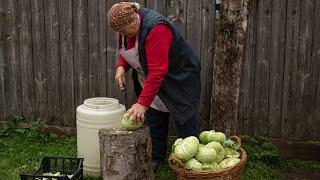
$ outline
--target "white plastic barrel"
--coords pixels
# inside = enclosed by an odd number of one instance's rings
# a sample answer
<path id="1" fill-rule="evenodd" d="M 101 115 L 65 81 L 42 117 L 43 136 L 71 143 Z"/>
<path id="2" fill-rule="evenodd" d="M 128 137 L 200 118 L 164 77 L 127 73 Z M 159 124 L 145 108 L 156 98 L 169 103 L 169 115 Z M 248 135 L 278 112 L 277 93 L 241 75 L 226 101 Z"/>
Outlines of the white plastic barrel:
<path id="1" fill-rule="evenodd" d="M 77 129 L 77 156 L 83 158 L 84 158 L 83 168 L 84 174 L 92 176 L 101 176 L 100 159 L 99 137 L 98 136 L 99 129 L 106 128 L 116 128 L 121 127 L 121 119 L 125 112 L 125 106 L 121 105 L 117 99 L 110 98 L 104 97 L 97 97 L 84 100 L 83 104 L 77 107 L 76 119 Z"/>

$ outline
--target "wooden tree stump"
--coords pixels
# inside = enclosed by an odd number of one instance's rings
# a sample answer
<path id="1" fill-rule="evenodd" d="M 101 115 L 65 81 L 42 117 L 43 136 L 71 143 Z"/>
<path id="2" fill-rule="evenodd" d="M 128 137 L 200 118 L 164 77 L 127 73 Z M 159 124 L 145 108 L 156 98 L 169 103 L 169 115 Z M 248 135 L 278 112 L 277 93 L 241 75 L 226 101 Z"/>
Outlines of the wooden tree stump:
<path id="1" fill-rule="evenodd" d="M 149 129 L 147 126 L 144 126 L 135 131 L 126 131 L 122 129 L 118 128 L 112 129 L 102 129 L 99 131 L 100 151 L 100 157 L 102 173 L 104 180 L 129 180 L 134 179 L 141 180 L 145 179 L 146 180 L 154 179 L 154 174 L 152 170 L 151 161 L 151 141 Z"/>

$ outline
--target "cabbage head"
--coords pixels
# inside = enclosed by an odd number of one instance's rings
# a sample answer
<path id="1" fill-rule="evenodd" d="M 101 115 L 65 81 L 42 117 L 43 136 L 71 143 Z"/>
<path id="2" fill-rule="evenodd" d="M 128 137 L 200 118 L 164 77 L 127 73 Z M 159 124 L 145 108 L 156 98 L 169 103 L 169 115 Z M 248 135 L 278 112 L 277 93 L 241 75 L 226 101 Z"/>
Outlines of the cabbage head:
<path id="1" fill-rule="evenodd" d="M 209 143 L 204 147 L 211 148 L 213 148 L 216 152 L 217 153 L 216 157 L 215 162 L 219 163 L 220 162 L 224 159 L 225 155 L 225 151 L 222 145 L 218 142 L 213 141 Z"/>
<path id="2" fill-rule="evenodd" d="M 214 141 L 221 143 L 221 144 L 225 142 L 226 141 L 226 137 L 224 133 L 220 132 L 216 132 L 213 130 L 209 130 L 211 131 L 204 131 L 200 133 L 199 138 L 201 143 L 206 144 L 211 142 Z"/>
<path id="3" fill-rule="evenodd" d="M 137 122 L 133 121 L 135 120 L 133 119 L 129 116 L 124 115 L 122 119 L 122 124 L 125 129 L 129 131 L 133 131 L 139 128 L 140 128 L 143 123 L 143 121 Z"/>
<path id="4" fill-rule="evenodd" d="M 194 158 L 192 158 L 185 162 L 185 165 L 186 169 L 193 170 L 202 170 L 202 165 L 199 161 Z"/>
<path id="5" fill-rule="evenodd" d="M 212 140 L 211 136 L 212 137 L 214 132 L 216 131 L 212 130 L 209 130 L 211 131 L 204 131 L 200 133 L 199 138 L 201 143 L 206 144 L 212 141 Z"/>
<path id="6" fill-rule="evenodd" d="M 228 139 L 222 144 L 224 148 L 230 148 L 236 150 L 238 150 L 238 147 L 236 143 L 230 139 Z"/>
<path id="7" fill-rule="evenodd" d="M 199 144 L 199 147 L 205 147 L 207 145 L 203 144 Z"/>
<path id="8" fill-rule="evenodd" d="M 220 166 L 215 162 L 211 163 L 202 163 L 202 170 L 213 170 L 218 168 L 216 167 Z"/>
<path id="9" fill-rule="evenodd" d="M 182 138 L 178 138 L 178 140 L 177 138 L 172 146 L 172 152 L 174 152 L 174 149 L 175 147 L 183 142 L 183 139 Z"/>
<path id="10" fill-rule="evenodd" d="M 215 161 L 216 157 L 216 155 L 217 155 L 215 150 L 211 148 L 203 147 L 199 147 L 197 153 L 196 152 L 195 158 L 199 161 L 205 163 L 203 162 L 207 162 L 210 163 Z"/>
<path id="11" fill-rule="evenodd" d="M 199 145 L 199 141 L 196 137 L 192 136 L 191 136 L 184 139 L 181 144 L 176 145 L 174 148 L 174 153 L 175 157 L 179 158 L 180 160 L 185 161 L 191 159 L 197 152 L 198 147 Z"/>
<path id="12" fill-rule="evenodd" d="M 239 158 L 226 158 L 228 159 L 224 159 L 221 163 L 220 161 L 219 167 L 222 168 L 232 167 L 233 166 L 241 161 Z"/>
<path id="13" fill-rule="evenodd" d="M 215 132 L 212 137 L 212 141 L 214 141 L 218 142 L 222 144 L 226 141 L 226 137 L 224 133 L 220 132 Z"/>
<path id="14" fill-rule="evenodd" d="M 239 154 L 236 150 L 229 148 L 225 148 L 225 157 L 230 158 L 236 158 L 240 157 L 240 152 Z"/>

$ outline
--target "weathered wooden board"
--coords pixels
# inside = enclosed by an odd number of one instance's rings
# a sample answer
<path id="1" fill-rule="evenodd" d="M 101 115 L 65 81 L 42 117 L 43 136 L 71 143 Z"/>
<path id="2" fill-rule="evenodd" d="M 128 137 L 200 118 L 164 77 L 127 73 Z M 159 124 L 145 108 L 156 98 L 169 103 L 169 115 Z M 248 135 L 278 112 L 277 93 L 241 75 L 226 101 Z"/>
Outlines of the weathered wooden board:
<path id="1" fill-rule="evenodd" d="M 185 0 L 172 0 L 167 2 L 167 17 L 173 24 L 181 34 L 184 38 L 186 38 L 187 24 L 187 1 Z"/>
<path id="2" fill-rule="evenodd" d="M 4 65 L 3 69 L 4 79 L 4 105 L 6 113 L 5 112 L 5 117 L 8 118 L 15 115 L 22 115 L 22 97 L 21 99 L 22 91 L 21 72 L 21 68 L 19 38 L 19 29 L 21 21 L 19 17 L 19 9 L 17 1 L 9 0 L 3 1 L 4 5 L 3 7 L 5 14 L 4 13 L 5 24 L 3 32 L 4 38 L 4 47 L 3 51 Z"/>
<path id="3" fill-rule="evenodd" d="M 279 125 L 281 121 L 282 96 L 283 78 L 283 70 L 285 58 L 284 55 L 285 51 L 286 31 L 285 21 L 286 15 L 286 1 L 273 1 L 272 6 L 271 43 L 271 49 L 270 53 L 271 57 L 269 71 L 270 69 L 269 84 L 269 91 L 268 120 L 267 124 L 268 132 L 268 137 L 275 138 L 280 138 L 281 132 L 280 134 L 281 128 Z"/>
<path id="4" fill-rule="evenodd" d="M 72 5 L 72 0 L 59 0 L 59 13 L 60 35 L 60 47 L 61 69 L 61 100 L 62 98 L 61 105 L 61 120 L 65 126 L 75 126 L 75 120 L 74 122 L 75 112 L 75 108 L 74 102 L 75 104 L 74 89 L 74 57 L 73 53 L 74 49 L 73 44 L 73 38 L 72 15 L 73 10 Z"/>
<path id="5" fill-rule="evenodd" d="M 246 35 L 245 52 L 245 57 L 242 68 L 241 75 L 239 96 L 239 110 L 238 119 L 239 133 L 244 134 L 248 134 L 252 135 L 252 131 L 253 129 L 252 125 L 253 105 L 253 97 L 254 93 L 253 89 L 254 83 L 254 72 L 255 68 L 254 68 L 256 53 L 256 46 L 257 42 L 256 42 L 257 8 L 257 0 L 252 0 L 249 4 L 249 9 L 248 26 Z"/>
<path id="6" fill-rule="evenodd" d="M 293 124 L 295 121 L 294 113 L 295 105 L 297 98 L 297 82 L 296 78 L 297 68 L 298 46 L 299 42 L 299 33 L 300 5 L 300 0 L 292 0 L 287 2 L 286 34 L 285 57 L 284 69 L 283 72 L 284 73 L 283 88 L 282 108 L 281 129 L 281 137 L 287 139 L 292 139 L 294 130 L 293 128 Z"/>
<path id="7" fill-rule="evenodd" d="M 59 21 L 58 0 L 45 0 L 45 25 L 46 47 L 47 79 L 48 107 L 47 111 L 48 115 L 48 120 L 47 118 L 48 123 L 53 124 L 61 124 L 61 100 L 62 102 L 61 95 L 61 73 L 60 66 L 61 68 L 60 57 L 60 49 L 59 42 L 60 44 L 59 27 Z"/>
<path id="8" fill-rule="evenodd" d="M 311 47 L 310 72 L 309 96 L 310 96 L 308 107 L 309 114 L 305 117 L 304 116 L 303 120 L 306 120 L 307 127 L 306 134 L 306 139 L 311 140 L 319 140 L 319 135 L 318 131 L 320 128 L 320 70 L 319 72 L 320 66 L 320 23 L 318 23 L 320 16 L 320 1 L 315 0 L 315 9 L 313 19 L 314 24 L 313 29 L 313 38 L 312 36 L 313 41 L 312 42 L 313 46 Z"/>
<path id="9" fill-rule="evenodd" d="M 260 135 L 267 136 L 268 109 L 269 83 L 271 54 L 271 19 L 272 5 L 271 0 L 265 0 L 263 1 L 258 1 L 258 9 L 257 40 L 257 50 L 256 63 L 254 95 L 254 117 L 253 128 L 254 126 L 253 133 L 255 135 Z"/>
<path id="10" fill-rule="evenodd" d="M 34 85 L 34 91 L 35 117 L 38 118 L 45 119 L 48 117 L 47 110 L 47 75 L 46 60 L 46 56 L 45 25 L 45 17 L 44 0 L 32 0 L 31 3 L 32 27 L 32 35 L 33 63 Z"/>
<path id="11" fill-rule="evenodd" d="M 89 0 L 88 3 L 88 36 L 89 46 L 88 63 L 89 67 L 88 68 L 89 73 L 88 71 L 89 78 L 88 76 L 89 84 L 89 97 L 95 97 L 99 96 L 100 83 L 99 80 L 99 27 L 99 15 L 99 1 L 95 1 Z"/>
<path id="12" fill-rule="evenodd" d="M 29 121 L 34 120 L 34 106 L 34 92 L 33 73 L 33 69 L 32 46 L 32 32 L 31 28 L 32 28 L 31 24 L 32 20 L 31 13 L 31 0 L 22 0 L 17 2 L 20 9 L 19 16 L 21 20 L 21 25 L 19 29 L 19 35 L 20 33 L 19 39 L 20 49 L 21 70 L 22 95 L 22 105 L 23 117 Z"/>
<path id="13" fill-rule="evenodd" d="M 6 1 L 0 1 L 0 113 L 0 121 L 5 119 L 5 113 L 6 113 L 4 105 L 5 104 L 4 83 L 4 53 L 5 39 L 5 35 L 4 31 L 5 27 L 5 21 L 4 2 Z"/>
<path id="14" fill-rule="evenodd" d="M 215 11 L 215 3 L 210 0 L 202 0 L 200 6 L 201 4 L 199 15 L 195 12 L 192 16 L 197 16 L 201 15 L 201 19 L 196 19 L 200 21 L 199 27 L 200 26 L 202 31 L 194 33 L 200 33 L 200 38 L 199 35 L 195 41 L 200 44 L 200 49 L 197 50 L 200 55 L 198 57 L 201 63 L 201 94 L 199 108 L 199 123 L 200 129 L 211 129 L 213 128 L 210 116 L 211 102 L 207 97 L 211 97 L 212 90 L 213 66 L 213 61 L 214 39 L 214 33 Z M 189 23 L 189 29 L 195 29 L 192 23 Z M 188 37 L 193 34 L 188 33 Z M 190 7 L 192 6 L 187 6 Z M 191 43 L 192 46 L 192 42 Z"/>
<path id="15" fill-rule="evenodd" d="M 157 0 L 145 0 L 145 7 L 156 11 L 163 15 L 163 16 L 167 16 L 167 3 L 171 1 Z"/>
<path id="16" fill-rule="evenodd" d="M 83 100 L 87 99 L 89 96 L 88 64 L 88 7 L 88 0 L 78 0 L 73 2 L 73 33 L 74 55 L 74 80 L 75 102 L 75 107 L 83 103 Z"/>
<path id="17" fill-rule="evenodd" d="M 104 0 L 99 0 L 99 10 L 98 8 L 99 14 L 99 40 L 98 38 L 99 44 L 99 69 L 98 82 L 100 87 L 99 88 L 99 95 L 103 97 L 105 97 L 107 94 L 107 67 L 106 50 L 107 52 L 106 45 L 107 45 L 106 38 L 107 15 L 106 2 L 105 0 Z"/>
<path id="18" fill-rule="evenodd" d="M 297 62 L 296 83 L 296 88 L 297 96 L 295 108 L 294 120 L 293 125 L 294 123 L 294 139 L 301 139 L 301 140 L 306 138 L 306 130 L 307 122 L 304 120 L 309 114 L 308 104 L 310 103 L 309 89 L 310 79 L 310 64 L 311 60 L 312 40 L 313 27 L 314 21 L 313 23 L 314 11 L 314 0 L 307 0 L 300 3 L 300 13 L 299 34 L 298 55 Z"/>

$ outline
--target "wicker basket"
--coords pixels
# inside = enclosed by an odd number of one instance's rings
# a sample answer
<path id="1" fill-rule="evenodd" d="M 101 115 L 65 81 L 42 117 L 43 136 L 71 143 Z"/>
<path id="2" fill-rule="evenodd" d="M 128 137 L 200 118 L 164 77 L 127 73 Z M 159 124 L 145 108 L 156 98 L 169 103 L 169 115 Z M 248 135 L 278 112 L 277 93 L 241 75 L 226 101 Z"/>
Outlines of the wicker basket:
<path id="1" fill-rule="evenodd" d="M 231 167 L 218 170 L 206 171 L 201 171 L 187 170 L 184 165 L 182 161 L 178 159 L 172 154 L 170 155 L 168 160 L 170 168 L 172 169 L 174 173 L 177 178 L 177 180 L 185 180 L 189 179 L 196 180 L 227 180 L 225 179 L 239 180 L 243 173 L 243 169 L 245 165 L 247 162 L 247 155 L 245 151 L 241 146 L 241 141 L 239 137 L 237 136 L 231 136 L 230 138 L 235 141 L 238 145 L 239 147 L 238 152 L 240 153 L 241 161 L 235 165 Z"/>

